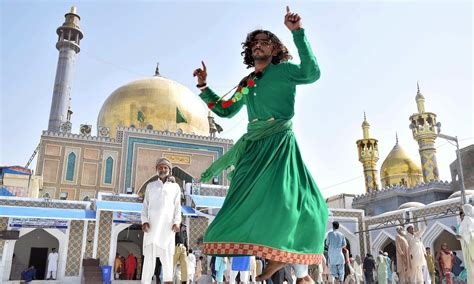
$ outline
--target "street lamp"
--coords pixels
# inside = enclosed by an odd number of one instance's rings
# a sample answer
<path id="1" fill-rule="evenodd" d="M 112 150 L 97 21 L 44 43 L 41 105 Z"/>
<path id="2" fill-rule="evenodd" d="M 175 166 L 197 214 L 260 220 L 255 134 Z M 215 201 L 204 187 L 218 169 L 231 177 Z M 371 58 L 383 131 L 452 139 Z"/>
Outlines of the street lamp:
<path id="1" fill-rule="evenodd" d="M 459 170 L 460 184 L 461 196 L 461 200 L 463 205 L 467 203 L 466 199 L 464 183 L 463 173 L 461 156 L 459 146 L 458 140 L 457 136 L 455 137 L 439 133 L 441 132 L 441 124 L 439 121 L 436 125 L 437 129 L 437 136 L 441 138 L 445 139 L 449 141 L 454 141 L 456 144 L 456 148 L 457 148 L 456 152 L 457 156 Z"/>

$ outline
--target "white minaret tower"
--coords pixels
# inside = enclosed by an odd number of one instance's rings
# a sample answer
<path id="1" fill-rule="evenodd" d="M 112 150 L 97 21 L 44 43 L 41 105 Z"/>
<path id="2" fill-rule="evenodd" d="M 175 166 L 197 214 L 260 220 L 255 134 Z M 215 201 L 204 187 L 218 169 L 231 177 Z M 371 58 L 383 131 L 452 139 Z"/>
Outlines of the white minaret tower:
<path id="1" fill-rule="evenodd" d="M 70 108 L 70 96 L 73 68 L 76 53 L 79 53 L 80 49 L 80 41 L 83 37 L 83 34 L 79 26 L 80 18 L 76 13 L 76 7 L 72 6 L 69 13 L 65 14 L 65 21 L 62 26 L 57 28 L 58 40 L 56 47 L 59 51 L 59 57 L 57 67 L 52 101 L 48 126 L 48 130 L 57 132 L 62 131 L 71 131 L 68 129 L 63 129 L 63 124 L 68 128 L 66 122 L 68 122 L 68 111 Z"/>

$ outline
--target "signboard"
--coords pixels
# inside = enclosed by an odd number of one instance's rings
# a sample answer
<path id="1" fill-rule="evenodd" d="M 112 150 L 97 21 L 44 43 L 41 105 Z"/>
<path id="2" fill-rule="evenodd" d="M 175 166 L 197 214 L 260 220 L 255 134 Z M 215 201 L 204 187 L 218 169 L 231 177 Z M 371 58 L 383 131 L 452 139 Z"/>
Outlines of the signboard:
<path id="1" fill-rule="evenodd" d="M 14 228 L 18 229 L 21 228 L 46 228 L 67 229 L 68 227 L 68 221 L 66 220 L 49 219 L 37 218 L 9 218 L 8 227 L 13 229 Z"/>
<path id="2" fill-rule="evenodd" d="M 126 212 L 114 211 L 113 214 L 113 222 L 116 223 L 120 223 L 137 224 L 141 224 L 141 213 L 137 212 Z"/>

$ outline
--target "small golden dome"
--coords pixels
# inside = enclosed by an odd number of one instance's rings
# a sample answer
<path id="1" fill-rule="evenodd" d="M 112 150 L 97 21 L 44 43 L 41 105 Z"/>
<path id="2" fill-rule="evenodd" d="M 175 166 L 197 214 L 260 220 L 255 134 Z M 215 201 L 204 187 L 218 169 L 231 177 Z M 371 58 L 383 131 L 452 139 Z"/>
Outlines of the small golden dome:
<path id="1" fill-rule="evenodd" d="M 416 185 L 421 182 L 423 177 L 421 167 L 412 160 L 398 143 L 398 140 L 396 144 L 387 157 L 384 161 L 381 168 L 381 176 L 382 186 L 395 185 L 399 185 L 409 187 L 417 186 Z"/>
<path id="2" fill-rule="evenodd" d="M 167 79 L 160 76 L 152 77 L 131 82 L 115 90 L 107 99 L 104 103 L 98 116 L 97 127 L 109 127 L 111 137 L 116 137 L 116 126 L 123 126 L 158 130 L 176 132 L 180 130 L 184 133 L 202 135 L 208 135 L 209 132 L 207 114 L 207 109 L 202 101 L 186 87 L 172 80 Z"/>

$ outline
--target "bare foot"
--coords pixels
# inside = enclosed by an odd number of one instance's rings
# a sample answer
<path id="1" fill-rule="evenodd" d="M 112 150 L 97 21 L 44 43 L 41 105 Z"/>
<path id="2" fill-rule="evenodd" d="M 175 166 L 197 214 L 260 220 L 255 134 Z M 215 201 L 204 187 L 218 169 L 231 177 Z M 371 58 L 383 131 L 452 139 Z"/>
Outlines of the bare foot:
<path id="1" fill-rule="evenodd" d="M 313 284 L 315 283 L 313 279 L 308 275 L 303 278 L 299 278 L 296 280 L 296 284 Z"/>
<path id="2" fill-rule="evenodd" d="M 285 263 L 276 261 L 269 260 L 268 262 L 268 266 L 266 267 L 262 273 L 262 274 L 257 276 L 256 279 L 257 282 L 262 281 L 269 279 L 272 275 L 285 266 Z"/>

